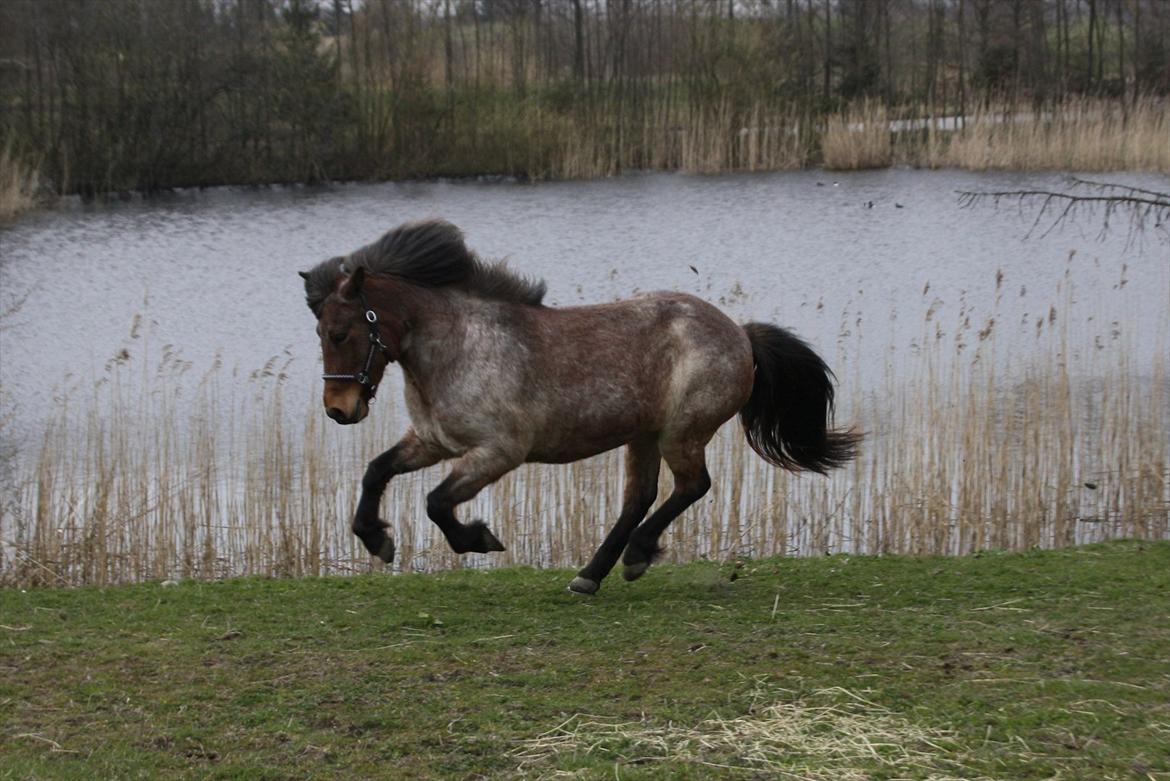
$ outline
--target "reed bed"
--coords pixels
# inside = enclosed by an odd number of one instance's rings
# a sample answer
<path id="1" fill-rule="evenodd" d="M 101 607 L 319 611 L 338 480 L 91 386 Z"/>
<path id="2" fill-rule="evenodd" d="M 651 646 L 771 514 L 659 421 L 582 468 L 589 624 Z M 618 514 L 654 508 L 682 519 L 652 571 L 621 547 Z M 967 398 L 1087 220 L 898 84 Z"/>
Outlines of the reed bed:
<path id="1" fill-rule="evenodd" d="M 535 180 L 569 180 L 607 177 L 634 170 L 673 170 L 704 174 L 801 169 L 820 164 L 830 169 L 848 170 L 881 168 L 896 165 L 982 169 L 1136 170 L 1170 172 L 1170 106 L 1165 99 L 1143 98 L 1125 106 L 1115 101 L 1082 99 L 1040 110 L 1012 104 L 979 107 L 966 117 L 927 117 L 909 106 L 894 111 L 875 101 L 861 101 L 825 118 L 795 105 L 757 100 L 738 104 L 728 99 L 697 107 L 668 94 L 648 96 L 634 107 L 604 93 L 584 95 L 569 105 L 536 93 L 523 98 L 505 95 L 482 105 L 472 101 L 455 105 L 452 126 L 425 144 L 387 145 L 369 159 L 383 161 L 374 177 L 481 174 L 485 172 L 520 175 Z"/>
<path id="2" fill-rule="evenodd" d="M 717 173 L 727 171 L 773 171 L 805 168 L 813 162 L 815 149 L 810 133 L 811 124 L 795 113 L 758 102 L 739 115 L 727 101 L 708 109 L 698 110 L 665 101 L 640 117 L 624 122 L 618 113 L 600 122 L 536 110 L 531 120 L 540 126 L 543 137 L 553 139 L 544 158 L 537 158 L 528 173 L 532 178 L 585 179 L 612 176 L 627 170 L 676 170 L 694 173 Z"/>
<path id="3" fill-rule="evenodd" d="M 958 123 L 958 129 L 939 128 L 939 123 L 927 123 L 922 134 L 906 143 L 905 158 L 908 163 L 934 168 L 951 167 L 968 169 L 1105 171 L 1126 170 L 1170 173 L 1170 107 L 1165 98 L 1147 96 L 1130 103 L 1085 99 L 1070 99 L 1060 106 L 1042 110 L 1008 106 L 981 107 Z"/>
<path id="4" fill-rule="evenodd" d="M 905 165 L 934 168 L 1103 171 L 1116 170 L 1170 172 L 1170 106 L 1165 99 L 1150 96 L 1126 103 L 1096 99 L 1076 99 L 1040 110 L 1028 105 L 983 104 L 965 117 L 924 117 L 908 109 L 895 113 L 876 101 L 862 101 L 821 119 L 789 107 L 758 103 L 736 110 L 728 101 L 700 110 L 663 99 L 630 118 L 606 104 L 580 116 L 549 112 L 536 103 L 526 108 L 519 126 L 537 128 L 528 141 L 525 174 L 533 178 L 580 179 L 611 176 L 626 170 L 677 170 L 700 173 L 799 169 L 819 163 L 832 170 L 860 170 Z"/>
<path id="5" fill-rule="evenodd" d="M 838 422 L 856 422 L 868 435 L 858 460 L 827 478 L 776 471 L 748 450 L 736 420 L 723 427 L 708 449 L 713 491 L 675 523 L 665 539 L 669 561 L 851 552 L 963 554 L 981 550 L 1047 548 L 1121 537 L 1160 539 L 1170 537 L 1170 384 L 1166 361 L 1170 314 L 1162 312 L 1153 362 L 1134 367 L 1124 334 L 1087 335 L 1067 324 L 1093 319 L 1092 296 L 1080 302 L 1069 294 L 1012 337 L 1013 350 L 1000 346 L 995 315 L 978 324 L 961 312 L 958 323 L 940 324 L 934 306 L 927 310 L 914 351 L 878 382 L 843 376 Z M 0 582 L 12 585 L 65 585 L 246 575 L 297 576 L 381 570 L 347 529 L 365 462 L 395 442 L 406 422 L 390 382 L 371 418 L 357 427 L 336 427 L 320 410 L 314 373 L 300 370 L 294 385 L 287 355 L 244 377 L 216 363 L 198 378 L 191 366 L 165 347 L 148 371 L 115 358 L 97 383 L 59 395 L 58 415 L 0 469 Z M 503 554 L 455 556 L 425 517 L 425 494 L 441 480 L 442 466 L 394 479 L 382 504 L 399 549 L 395 572 L 506 565 L 575 567 L 585 563 L 617 514 L 622 488 L 621 453 L 617 451 L 564 466 L 527 465 L 508 475 L 463 509 L 463 518 L 485 518 L 509 549 Z M 893 345 L 870 344 L 855 335 L 839 343 L 835 366 L 849 365 L 842 356 L 885 350 L 895 363 Z M 670 475 L 663 469 L 660 495 L 670 489 Z M 1030 349 L 1017 349 L 1020 339 L 1035 340 Z"/>
<path id="6" fill-rule="evenodd" d="M 831 115 L 827 119 L 822 140 L 822 152 L 824 168 L 832 170 L 857 170 L 889 167 L 893 160 L 892 130 L 885 107 L 878 103 L 866 101 L 843 112 Z"/>
<path id="7" fill-rule="evenodd" d="M 1170 107 L 1165 100 L 1150 96 L 1127 103 L 1090 99 L 1071 99 L 1062 104 L 1042 109 L 1018 105 L 980 105 L 967 116 L 925 117 L 910 115 L 895 120 L 881 103 L 861 102 L 827 118 L 820 141 L 822 162 L 827 169 L 852 170 L 887 167 L 896 164 L 935 168 L 949 167 L 967 169 L 1109 171 L 1118 170 L 1170 172 Z"/>
<path id="8" fill-rule="evenodd" d="M 33 209 L 36 204 L 39 179 L 37 168 L 13 153 L 10 144 L 0 148 L 0 222 L 8 220 Z"/>

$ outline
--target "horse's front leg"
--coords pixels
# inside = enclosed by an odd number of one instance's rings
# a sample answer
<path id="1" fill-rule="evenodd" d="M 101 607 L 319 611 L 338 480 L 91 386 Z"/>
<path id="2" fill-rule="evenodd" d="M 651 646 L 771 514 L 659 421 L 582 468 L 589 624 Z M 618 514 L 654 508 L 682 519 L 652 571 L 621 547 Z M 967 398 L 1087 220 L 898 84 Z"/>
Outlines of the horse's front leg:
<path id="1" fill-rule="evenodd" d="M 441 460 L 441 454 L 434 448 L 423 442 L 411 428 L 397 444 L 374 459 L 369 464 L 362 480 L 362 491 L 351 529 L 362 541 L 368 551 L 387 563 L 392 562 L 395 554 L 395 542 L 384 532 L 389 524 L 377 516 L 380 500 L 389 481 L 393 476 L 414 471 L 434 464 Z"/>
<path id="2" fill-rule="evenodd" d="M 427 515 L 441 530 L 455 553 L 505 551 L 504 547 L 483 522 L 478 520 L 463 525 L 454 513 L 456 506 L 470 500 L 483 489 L 523 462 L 523 456 L 506 448 L 480 447 L 467 452 L 455 462 L 451 472 L 427 497 Z"/>

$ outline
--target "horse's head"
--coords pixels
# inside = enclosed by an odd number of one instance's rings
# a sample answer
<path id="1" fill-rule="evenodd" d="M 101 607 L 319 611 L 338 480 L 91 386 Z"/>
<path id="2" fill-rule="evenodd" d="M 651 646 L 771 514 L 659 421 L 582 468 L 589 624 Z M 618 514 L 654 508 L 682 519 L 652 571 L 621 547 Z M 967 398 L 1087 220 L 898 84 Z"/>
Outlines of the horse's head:
<path id="1" fill-rule="evenodd" d="M 399 358 L 402 339 L 406 331 L 405 322 L 392 308 L 373 302 L 381 297 L 360 266 L 348 275 L 342 273 L 338 264 L 333 291 L 323 295 L 320 289 L 321 281 L 313 272 L 302 272 L 309 304 L 318 318 L 317 332 L 322 346 L 325 380 L 323 402 L 328 416 L 342 425 L 357 423 L 366 417 L 378 386 L 388 365 Z"/>

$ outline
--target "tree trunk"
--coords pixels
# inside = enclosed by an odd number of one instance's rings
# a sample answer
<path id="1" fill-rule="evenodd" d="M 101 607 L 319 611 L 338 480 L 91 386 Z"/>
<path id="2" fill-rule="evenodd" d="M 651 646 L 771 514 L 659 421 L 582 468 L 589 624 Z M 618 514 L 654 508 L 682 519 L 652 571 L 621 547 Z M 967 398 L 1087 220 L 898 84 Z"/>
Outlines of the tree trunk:
<path id="1" fill-rule="evenodd" d="M 582 5 L 582 0 L 572 0 L 574 21 L 574 48 L 573 67 L 574 75 L 577 81 L 583 83 L 586 77 L 585 70 L 584 25 L 584 17 Z"/>
<path id="2" fill-rule="evenodd" d="M 831 0 L 825 0 L 825 42 L 824 61 L 823 84 L 823 101 L 826 107 L 830 105 L 831 93 L 832 32 L 832 15 Z"/>

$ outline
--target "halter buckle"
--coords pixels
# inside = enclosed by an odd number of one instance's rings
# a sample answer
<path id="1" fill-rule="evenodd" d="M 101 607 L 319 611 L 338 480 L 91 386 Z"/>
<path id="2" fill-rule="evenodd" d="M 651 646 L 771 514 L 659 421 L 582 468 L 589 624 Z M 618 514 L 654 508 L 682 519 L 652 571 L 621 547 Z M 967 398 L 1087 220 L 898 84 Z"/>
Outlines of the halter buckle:
<path id="1" fill-rule="evenodd" d="M 375 312 L 371 309 L 367 309 L 365 313 L 365 318 L 369 323 L 374 324 L 377 322 L 377 316 Z"/>

